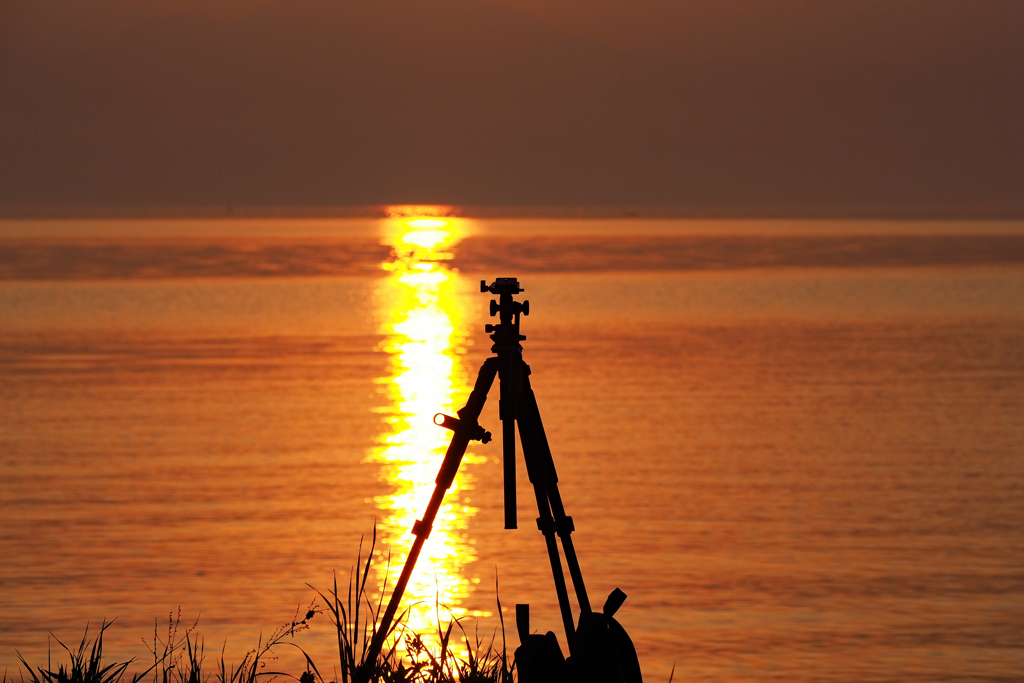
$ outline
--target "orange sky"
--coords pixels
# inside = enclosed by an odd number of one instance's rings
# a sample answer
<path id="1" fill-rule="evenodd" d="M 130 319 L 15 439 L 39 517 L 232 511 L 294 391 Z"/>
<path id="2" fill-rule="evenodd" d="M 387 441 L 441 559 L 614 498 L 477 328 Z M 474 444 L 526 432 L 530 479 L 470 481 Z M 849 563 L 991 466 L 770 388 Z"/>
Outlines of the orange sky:
<path id="1" fill-rule="evenodd" d="M 1016 0 L 674 0 L 374 0 L 225 0 L 206 2 L 158 0 L 36 1 L 0 4 L 0 205 L 308 205 L 420 203 L 515 205 L 643 205 L 707 207 L 730 211 L 911 212 L 1024 214 L 1024 4 Z"/>

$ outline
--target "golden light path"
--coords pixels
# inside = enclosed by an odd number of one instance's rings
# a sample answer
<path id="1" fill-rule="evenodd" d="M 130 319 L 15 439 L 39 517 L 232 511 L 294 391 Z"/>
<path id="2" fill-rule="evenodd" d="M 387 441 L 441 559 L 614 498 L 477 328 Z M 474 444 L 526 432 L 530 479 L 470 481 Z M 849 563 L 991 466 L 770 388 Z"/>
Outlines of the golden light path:
<path id="1" fill-rule="evenodd" d="M 383 266 L 389 275 L 381 281 L 378 297 L 386 350 L 390 357 L 390 375 L 379 379 L 389 400 L 385 409 L 387 429 L 369 458 L 380 465 L 383 479 L 393 487 L 393 492 L 375 500 L 385 517 L 380 525 L 384 552 L 391 552 L 391 565 L 386 602 L 412 542 L 411 528 L 427 506 L 451 433 L 432 422 L 437 412 L 452 414 L 464 405 L 470 389 L 466 369 L 460 365 L 458 352 L 465 337 L 463 296 L 458 291 L 458 276 L 448 265 L 450 250 L 464 235 L 468 225 L 459 219 L 432 217 L 394 218 L 385 226 L 385 239 L 393 248 L 393 258 Z M 410 609 L 407 625 L 418 634 L 435 634 L 439 615 L 443 625 L 453 616 L 462 617 L 468 612 L 461 606 L 469 594 L 471 580 L 465 576 L 463 567 L 476 558 L 472 540 L 466 538 L 467 524 L 476 511 L 467 494 L 472 488 L 471 466 L 484 460 L 469 451 L 446 498 L 403 598 L 402 609 Z"/>

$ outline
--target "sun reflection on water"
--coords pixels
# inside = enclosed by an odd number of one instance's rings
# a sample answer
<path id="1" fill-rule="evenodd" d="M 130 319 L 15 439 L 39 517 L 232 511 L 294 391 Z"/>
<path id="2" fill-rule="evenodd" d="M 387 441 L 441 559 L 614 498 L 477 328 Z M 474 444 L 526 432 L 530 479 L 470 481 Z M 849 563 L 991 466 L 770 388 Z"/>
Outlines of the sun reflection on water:
<path id="1" fill-rule="evenodd" d="M 389 275 L 381 281 L 378 299 L 385 338 L 384 349 L 390 356 L 389 375 L 380 379 L 389 401 L 384 411 L 387 427 L 370 459 L 381 466 L 383 478 L 394 490 L 376 501 L 382 513 L 383 548 L 391 550 L 392 566 L 386 600 L 412 543 L 411 527 L 425 510 L 451 434 L 433 423 L 434 413 L 452 413 L 463 405 L 470 390 L 458 353 L 464 339 L 464 304 L 457 290 L 458 276 L 448 265 L 452 248 L 464 235 L 468 225 L 459 219 L 430 217 L 392 219 L 385 226 L 385 240 L 394 248 L 392 259 L 383 265 Z M 441 605 L 441 618 L 466 615 L 463 605 L 469 594 L 470 583 L 463 568 L 476 557 L 471 540 L 465 536 L 469 520 L 476 512 L 467 493 L 472 490 L 471 466 L 480 461 L 469 452 L 440 510 L 403 599 L 402 609 L 410 608 L 408 625 L 418 633 L 433 633 L 437 622 L 437 606 Z"/>

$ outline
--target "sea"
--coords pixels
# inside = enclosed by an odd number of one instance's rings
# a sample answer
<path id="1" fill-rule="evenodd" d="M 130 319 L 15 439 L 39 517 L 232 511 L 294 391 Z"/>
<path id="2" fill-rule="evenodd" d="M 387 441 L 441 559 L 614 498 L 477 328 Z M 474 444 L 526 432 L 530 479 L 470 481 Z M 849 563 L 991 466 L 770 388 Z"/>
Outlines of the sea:
<path id="1" fill-rule="evenodd" d="M 0 669 L 10 679 L 24 673 L 18 655 L 41 667 L 105 624 L 104 655 L 141 671 L 171 627 L 201 638 L 208 661 L 234 661 L 312 609 L 307 629 L 276 647 L 266 671 L 302 672 L 302 647 L 330 681 L 338 654 L 323 595 L 347 589 L 370 556 L 368 600 L 387 600 L 433 486 L 450 435 L 433 418 L 462 408 L 482 362 L 491 355 L 489 300 L 480 283 L 516 276 L 531 307 L 520 323 L 524 348 L 590 601 L 598 608 L 616 587 L 629 596 L 615 616 L 634 641 L 646 681 L 1024 681 L 1024 222 L 467 218 L 415 210 L 382 219 L 328 218 L 4 220 L 0 228 Z M 530 604 L 531 629 L 566 642 L 532 489 L 518 450 L 518 529 L 504 529 L 501 428 L 496 385 L 479 422 L 496 436 L 490 443 L 473 442 L 444 503 L 403 603 L 409 632 L 434 634 L 454 618 L 456 647 L 518 646 L 514 605 Z"/>

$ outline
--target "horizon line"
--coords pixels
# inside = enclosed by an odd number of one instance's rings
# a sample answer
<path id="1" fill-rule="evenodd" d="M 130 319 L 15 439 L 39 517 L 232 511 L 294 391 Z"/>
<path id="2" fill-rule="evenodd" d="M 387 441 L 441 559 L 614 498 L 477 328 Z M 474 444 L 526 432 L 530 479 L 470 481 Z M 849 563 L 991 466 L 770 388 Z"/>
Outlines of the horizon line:
<path id="1" fill-rule="evenodd" d="M 865 220 L 1024 220 L 1024 206 L 944 207 L 909 205 L 898 207 L 806 206 L 750 206 L 746 207 L 627 205 L 602 206 L 544 205 L 466 205 L 411 203 L 407 204 L 321 205 L 63 205 L 0 205 L 0 220 L 173 219 L 314 219 L 384 219 L 398 216 L 431 215 L 485 219 L 684 219 L 710 220 L 720 219 Z"/>

